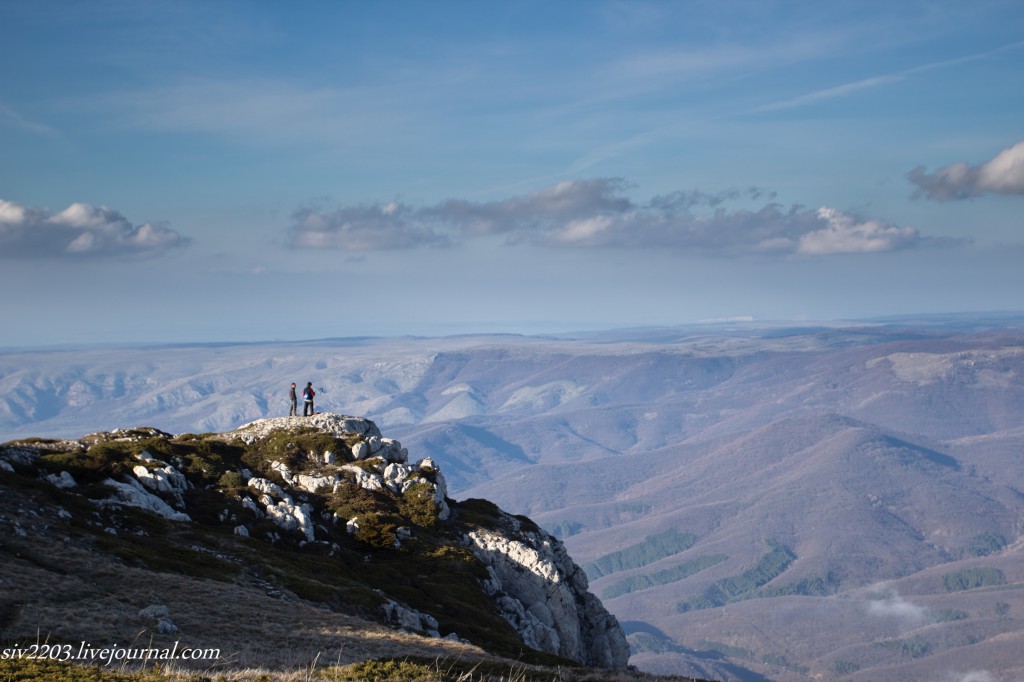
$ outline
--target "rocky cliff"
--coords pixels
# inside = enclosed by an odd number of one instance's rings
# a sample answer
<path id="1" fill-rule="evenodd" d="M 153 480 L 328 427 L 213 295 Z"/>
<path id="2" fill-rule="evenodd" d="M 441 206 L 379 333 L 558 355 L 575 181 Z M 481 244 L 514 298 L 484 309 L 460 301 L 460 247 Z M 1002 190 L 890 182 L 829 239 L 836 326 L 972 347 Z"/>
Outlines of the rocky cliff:
<path id="1" fill-rule="evenodd" d="M 0 517 L 0 525 L 22 538 L 60 526 L 64 547 L 53 547 L 54 556 L 35 561 L 58 561 L 57 554 L 74 545 L 157 571 L 210 575 L 226 583 L 262 580 L 270 594 L 316 602 L 323 608 L 366 616 L 410 632 L 473 644 L 489 652 L 520 657 L 528 650 L 594 667 L 625 668 L 630 649 L 616 620 L 589 591 L 586 577 L 559 541 L 525 517 L 511 516 L 485 500 L 451 501 L 441 469 L 429 458 L 413 460 L 398 441 L 384 437 L 372 421 L 354 417 L 321 413 L 309 418 L 295 417 L 259 420 L 227 433 L 173 436 L 150 427 L 93 434 L 74 440 L 31 439 L 0 444 L 0 482 L 11 491 L 30 490 L 34 500 L 42 496 L 57 517 L 46 523 L 24 503 Z M 5 638 L 27 635 L 16 630 L 40 625 L 12 618 L 5 625 Z M 162 612 L 161 627 L 170 632 L 173 614 Z M 19 595 L 30 603 L 36 595 Z"/>

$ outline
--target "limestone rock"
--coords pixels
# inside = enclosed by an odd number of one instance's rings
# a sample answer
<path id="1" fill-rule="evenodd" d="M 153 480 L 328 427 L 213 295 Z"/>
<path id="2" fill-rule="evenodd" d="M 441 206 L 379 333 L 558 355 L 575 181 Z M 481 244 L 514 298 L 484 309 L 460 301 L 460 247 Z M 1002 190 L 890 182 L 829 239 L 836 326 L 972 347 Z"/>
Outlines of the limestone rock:
<path id="1" fill-rule="evenodd" d="M 415 465 L 396 462 L 388 463 L 379 473 L 354 465 L 344 465 L 338 469 L 352 475 L 357 485 L 369 490 L 387 490 L 396 494 L 405 494 L 415 483 L 425 483 L 431 486 L 435 503 L 438 508 L 438 519 L 447 520 L 450 516 L 450 509 L 446 501 L 447 493 L 447 486 L 441 470 L 434 465 L 423 467 L 423 460 Z"/>
<path id="2" fill-rule="evenodd" d="M 114 496 L 102 504 L 118 504 L 135 507 L 152 512 L 171 520 L 182 521 L 191 521 L 190 515 L 175 510 L 163 500 L 150 492 L 134 478 L 130 477 L 127 483 L 108 478 L 103 483 L 115 490 Z"/>
<path id="3" fill-rule="evenodd" d="M 404 463 L 408 461 L 408 450 L 402 447 L 399 441 L 377 435 L 371 435 L 365 441 L 369 448 L 369 455 L 381 458 L 388 462 L 399 463 Z"/>
<path id="4" fill-rule="evenodd" d="M 300 531 L 305 536 L 307 541 L 313 541 L 315 536 L 312 509 L 310 505 L 305 503 L 295 504 L 291 496 L 285 492 L 280 486 L 264 478 L 255 477 L 248 480 L 248 487 L 261 493 L 260 501 L 263 506 L 263 510 L 256 509 L 260 514 L 264 514 L 285 531 Z M 252 509 L 256 505 L 247 497 L 241 503 L 247 508 Z"/>
<path id="5" fill-rule="evenodd" d="M 277 461 L 273 461 L 270 466 L 273 470 L 278 472 L 284 480 L 284 481 L 290 485 L 294 484 L 292 473 L 284 463 Z"/>
<path id="6" fill-rule="evenodd" d="M 293 431 L 308 427 L 314 428 L 341 438 L 354 435 L 366 437 L 375 436 L 380 439 L 380 431 L 372 421 L 364 418 L 324 413 L 305 417 L 284 417 L 256 420 L 224 435 L 227 440 L 237 437 L 250 444 L 267 437 L 276 430 Z"/>
<path id="7" fill-rule="evenodd" d="M 370 453 L 369 445 L 365 441 L 361 441 L 352 446 L 352 455 L 355 460 L 361 460 L 367 458 Z"/>
<path id="8" fill-rule="evenodd" d="M 66 471 L 62 471 L 59 476 L 55 474 L 51 474 L 47 476 L 47 481 L 59 488 L 64 489 L 68 489 L 76 487 L 77 483 L 70 473 Z"/>
<path id="9" fill-rule="evenodd" d="M 284 530 L 296 530 L 302 532 L 305 536 L 307 541 L 313 541 L 315 536 L 310 504 L 294 504 L 289 496 L 284 498 L 266 507 L 267 516 Z"/>
<path id="10" fill-rule="evenodd" d="M 139 611 L 139 616 L 143 621 L 155 621 L 156 631 L 161 634 L 168 634 L 176 632 L 179 628 L 172 622 L 168 608 L 163 605 L 151 605 Z"/>
<path id="11" fill-rule="evenodd" d="M 351 465 L 343 465 L 340 469 L 353 475 L 356 484 L 363 488 L 370 490 L 384 490 L 385 486 L 383 478 L 380 474 L 373 473 L 359 467 Z"/>
<path id="12" fill-rule="evenodd" d="M 314 475 L 300 474 L 295 474 L 293 485 L 298 488 L 310 492 L 315 493 L 324 488 L 332 488 L 337 481 L 336 476 Z"/>
<path id="13" fill-rule="evenodd" d="M 440 638 L 438 630 L 439 625 L 437 620 L 429 615 L 403 605 L 387 598 L 382 608 L 387 622 L 407 630 L 415 632 L 423 632 Z"/>
<path id="14" fill-rule="evenodd" d="M 252 477 L 247 483 L 248 487 L 263 494 L 273 497 L 280 497 L 285 494 L 282 488 L 268 479 L 257 477 Z"/>
<path id="15" fill-rule="evenodd" d="M 136 457 L 151 466 L 141 465 L 133 466 L 133 473 L 138 480 L 149 489 L 154 491 L 180 494 L 188 489 L 190 485 L 186 477 L 173 466 L 162 461 L 154 458 L 147 451 L 143 451 Z"/>
<path id="16" fill-rule="evenodd" d="M 487 566 L 489 577 L 482 586 L 494 598 L 506 620 L 515 627 L 527 645 L 595 667 L 624 668 L 629 657 L 629 646 L 618 622 L 590 591 L 585 573 L 571 559 L 560 541 L 544 532 L 520 531 L 508 535 L 486 530 L 477 530 L 469 533 L 466 539 L 476 555 Z M 509 517 L 509 526 L 515 528 L 519 523 Z"/>
<path id="17" fill-rule="evenodd" d="M 263 511 L 255 501 L 247 496 L 242 499 L 242 506 L 247 509 L 251 511 L 259 518 L 264 518 L 265 515 Z"/>

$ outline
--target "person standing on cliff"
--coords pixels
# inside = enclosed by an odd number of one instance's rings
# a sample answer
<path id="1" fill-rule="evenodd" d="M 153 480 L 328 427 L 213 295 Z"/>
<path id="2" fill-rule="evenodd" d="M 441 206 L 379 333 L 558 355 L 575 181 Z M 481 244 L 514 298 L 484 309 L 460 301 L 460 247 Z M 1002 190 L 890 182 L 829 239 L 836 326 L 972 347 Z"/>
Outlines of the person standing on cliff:
<path id="1" fill-rule="evenodd" d="M 303 391 L 304 407 L 304 416 L 310 416 L 315 413 L 314 406 L 314 402 L 315 392 L 310 381 Z"/>
<path id="2" fill-rule="evenodd" d="M 296 384 L 292 382 L 289 393 L 290 403 L 290 409 L 289 416 L 297 416 L 297 403 Z"/>

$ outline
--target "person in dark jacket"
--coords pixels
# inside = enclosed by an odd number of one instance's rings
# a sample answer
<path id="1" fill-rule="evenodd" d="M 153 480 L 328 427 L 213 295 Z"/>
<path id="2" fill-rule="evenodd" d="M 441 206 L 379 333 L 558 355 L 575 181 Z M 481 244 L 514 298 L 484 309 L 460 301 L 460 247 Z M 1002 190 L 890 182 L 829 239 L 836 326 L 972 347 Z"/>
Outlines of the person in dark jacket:
<path id="1" fill-rule="evenodd" d="M 292 382 L 290 389 L 289 395 L 290 401 L 290 409 L 289 416 L 297 416 L 297 401 L 296 384 Z"/>
<path id="2" fill-rule="evenodd" d="M 310 416 L 315 413 L 314 406 L 314 402 L 315 392 L 310 381 L 308 382 L 306 387 L 303 391 L 304 407 L 304 416 Z"/>

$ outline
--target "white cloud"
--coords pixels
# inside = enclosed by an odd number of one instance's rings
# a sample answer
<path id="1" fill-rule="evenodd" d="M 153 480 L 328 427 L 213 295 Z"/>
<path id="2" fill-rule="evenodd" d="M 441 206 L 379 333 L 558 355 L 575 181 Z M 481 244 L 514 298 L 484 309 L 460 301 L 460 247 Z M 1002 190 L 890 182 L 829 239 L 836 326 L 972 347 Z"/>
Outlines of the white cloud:
<path id="1" fill-rule="evenodd" d="M 894 592 L 881 599 L 873 600 L 868 603 L 868 613 L 873 616 L 896 619 L 906 626 L 913 627 L 924 624 L 930 620 L 929 611 L 924 607 L 918 606 L 904 599 Z"/>
<path id="2" fill-rule="evenodd" d="M 1024 195 L 1024 140 L 1003 150 L 991 159 L 977 165 L 971 165 L 966 162 L 959 162 L 938 169 L 931 173 L 926 172 L 924 167 L 920 166 L 910 171 L 906 176 L 910 182 L 918 187 L 916 194 L 938 201 L 944 201 L 969 198 L 987 193 L 1015 195 Z"/>
<path id="3" fill-rule="evenodd" d="M 796 252 L 804 255 L 821 255 L 847 253 L 869 253 L 891 251 L 912 247 L 920 241 L 921 237 L 916 229 L 909 227 L 899 227 L 877 220 L 858 221 L 854 216 L 828 207 L 821 207 L 816 214 L 826 223 L 826 227 L 801 235 L 797 244 Z"/>
<path id="4" fill-rule="evenodd" d="M 26 207 L 17 203 L 0 199 L 0 257 L 17 258 L 91 258 L 124 255 L 153 256 L 187 245 L 190 240 L 163 224 L 150 222 L 134 225 L 118 212 L 105 206 L 94 206 L 83 203 L 75 203 L 55 215 L 46 209 Z"/>
<path id="5" fill-rule="evenodd" d="M 489 235 L 503 235 L 508 245 L 527 243 L 566 248 L 662 249 L 729 256 L 746 254 L 813 257 L 840 254 L 866 254 L 914 248 L 945 242 L 922 237 L 915 228 L 897 226 L 879 219 L 866 219 L 829 207 L 813 210 L 795 206 L 787 210 L 773 202 L 756 209 L 726 209 L 725 202 L 736 200 L 756 201 L 770 195 L 758 188 L 720 192 L 680 191 L 656 197 L 646 204 L 638 204 L 623 195 L 629 184 L 613 177 L 562 181 L 553 186 L 508 199 L 486 202 L 451 199 L 432 206 L 417 208 L 401 204 L 343 207 L 327 212 L 304 208 L 294 214 L 290 244 L 300 248 L 338 248 L 352 251 L 450 245 L 459 241 Z"/>
<path id="6" fill-rule="evenodd" d="M 614 228 L 616 223 L 615 219 L 609 216 L 596 216 L 578 220 L 570 221 L 562 230 L 551 237 L 552 241 L 567 245 L 585 245 L 601 242 L 608 231 Z"/>
<path id="7" fill-rule="evenodd" d="M 978 174 L 978 187 L 985 191 L 1009 194 L 1024 194 L 1024 140 L 1013 146 L 1002 151 L 989 161 L 980 166 Z"/>
<path id="8" fill-rule="evenodd" d="M 336 249 L 351 251 L 405 249 L 423 246 L 446 246 L 450 244 L 450 239 L 428 227 L 417 225 L 410 219 L 413 210 L 399 203 L 394 202 L 384 205 L 365 205 L 341 208 L 326 212 L 304 207 L 294 213 L 289 243 L 293 248 Z"/>
<path id="9" fill-rule="evenodd" d="M 494 202 L 476 203 L 463 200 L 449 200 L 423 212 L 424 216 L 452 226 L 469 235 L 510 233 L 524 235 L 530 232 L 544 232 L 554 224 L 566 224 L 599 216 L 617 215 L 630 210 L 632 206 L 630 200 L 619 195 L 627 186 L 621 179 L 594 178 L 581 180 L 567 180 L 522 196 Z"/>
<path id="10" fill-rule="evenodd" d="M 958 682 L 996 682 L 996 679 L 990 672 L 981 670 L 983 671 L 971 671 L 962 675 L 953 677 Z"/>

